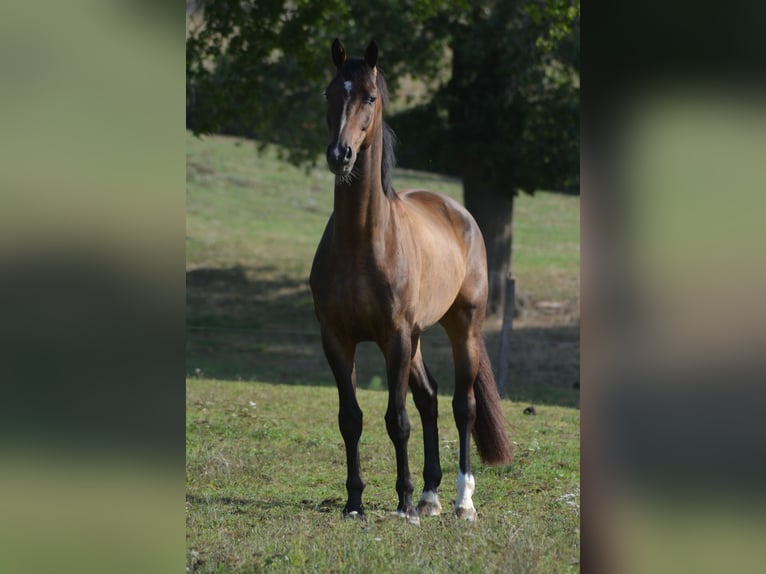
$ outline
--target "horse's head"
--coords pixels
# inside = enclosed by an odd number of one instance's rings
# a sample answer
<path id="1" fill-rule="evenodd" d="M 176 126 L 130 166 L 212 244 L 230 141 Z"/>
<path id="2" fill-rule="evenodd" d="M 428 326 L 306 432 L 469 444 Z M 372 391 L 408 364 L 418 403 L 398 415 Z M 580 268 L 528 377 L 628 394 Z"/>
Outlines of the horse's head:
<path id="1" fill-rule="evenodd" d="M 377 44 L 372 40 L 365 52 L 364 58 L 347 58 L 345 49 L 339 40 L 335 38 L 331 49 L 333 61 L 337 69 L 337 74 L 325 91 L 327 102 L 327 122 L 329 133 L 329 143 L 326 156 L 329 169 L 337 175 L 346 175 L 351 172 L 360 149 L 365 149 L 372 144 L 375 130 L 381 120 L 382 93 L 378 85 L 378 72 L 376 66 L 378 51 Z"/>

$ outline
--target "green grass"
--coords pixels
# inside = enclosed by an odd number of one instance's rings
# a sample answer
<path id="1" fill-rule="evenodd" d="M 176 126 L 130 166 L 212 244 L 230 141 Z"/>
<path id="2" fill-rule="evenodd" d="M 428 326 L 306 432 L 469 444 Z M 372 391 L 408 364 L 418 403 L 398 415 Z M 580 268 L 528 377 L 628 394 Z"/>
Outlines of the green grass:
<path id="1" fill-rule="evenodd" d="M 480 517 L 475 525 L 455 519 L 448 507 L 455 495 L 457 433 L 446 400 L 441 401 L 440 443 L 444 477 L 440 495 L 446 508 L 442 516 L 423 518 L 420 526 L 411 526 L 392 514 L 396 507 L 394 452 L 383 423 L 387 397 L 382 391 L 359 390 L 359 402 L 365 412 L 365 427 L 360 446 L 368 521 L 341 520 L 340 512 L 345 501 L 345 460 L 342 440 L 337 429 L 337 394 L 331 388 L 194 380 L 187 381 L 187 567 L 202 572 L 269 571 L 350 572 L 568 572 L 579 571 L 579 412 L 563 407 L 540 407 L 536 416 L 523 416 L 521 407 L 505 401 L 504 405 L 515 450 L 515 462 L 509 467 L 483 467 L 473 451 L 477 488 L 474 498 Z M 410 443 L 410 459 L 417 490 L 422 488 L 422 433 L 415 415 Z"/>
<path id="2" fill-rule="evenodd" d="M 521 290 L 539 300 L 562 300 L 577 299 L 579 292 L 580 239 L 579 222 L 579 197 L 537 191 L 533 197 L 522 193 L 514 203 L 512 267 L 517 284 Z"/>

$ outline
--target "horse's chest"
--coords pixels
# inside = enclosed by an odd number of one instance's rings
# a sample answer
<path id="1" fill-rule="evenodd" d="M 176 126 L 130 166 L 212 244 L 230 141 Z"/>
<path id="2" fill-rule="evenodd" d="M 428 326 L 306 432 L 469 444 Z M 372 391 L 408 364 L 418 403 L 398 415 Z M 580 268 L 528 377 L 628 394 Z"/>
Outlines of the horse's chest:
<path id="1" fill-rule="evenodd" d="M 395 293 L 397 289 L 396 280 L 377 267 L 362 263 L 363 264 L 335 266 L 328 273 L 326 279 L 327 288 L 315 295 L 315 304 L 320 314 L 337 325 L 363 339 L 374 339 L 378 333 L 388 328 L 394 321 L 399 312 L 397 307 Z"/>
<path id="2" fill-rule="evenodd" d="M 330 298 L 331 303 L 338 311 L 360 319 L 368 318 L 373 319 L 379 319 L 381 315 L 389 315 L 392 310 L 391 288 L 387 280 L 378 276 L 374 277 L 369 274 L 362 274 L 350 272 L 336 275 L 337 281 L 337 286 L 334 293 Z"/>

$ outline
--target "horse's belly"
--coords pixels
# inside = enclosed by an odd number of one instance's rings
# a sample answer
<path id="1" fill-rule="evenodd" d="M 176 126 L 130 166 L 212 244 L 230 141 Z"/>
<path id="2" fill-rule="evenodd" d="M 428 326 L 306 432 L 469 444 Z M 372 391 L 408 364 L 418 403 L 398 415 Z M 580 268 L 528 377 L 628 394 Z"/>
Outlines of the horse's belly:
<path id="1" fill-rule="evenodd" d="M 452 305 L 458 293 L 458 288 L 447 285 L 442 285 L 438 293 L 433 290 L 421 294 L 420 304 L 418 306 L 416 323 L 420 330 L 427 329 L 440 321 Z"/>
<path id="2" fill-rule="evenodd" d="M 421 248 L 424 252 L 418 279 L 417 313 L 418 321 L 426 329 L 441 320 L 456 300 L 464 282 L 466 271 L 466 263 L 458 251 L 425 243 Z"/>

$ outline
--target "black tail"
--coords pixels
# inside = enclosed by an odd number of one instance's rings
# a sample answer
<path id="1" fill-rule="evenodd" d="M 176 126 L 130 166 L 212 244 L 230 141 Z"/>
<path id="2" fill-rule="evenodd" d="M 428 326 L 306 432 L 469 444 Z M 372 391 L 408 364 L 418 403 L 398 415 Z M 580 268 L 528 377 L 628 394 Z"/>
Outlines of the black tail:
<path id="1" fill-rule="evenodd" d="M 479 370 L 474 386 L 474 392 L 476 403 L 476 417 L 473 429 L 473 435 L 480 458 L 484 463 L 493 465 L 508 464 L 512 461 L 512 447 L 505 431 L 505 422 L 501 407 L 500 399 L 493 374 L 491 364 L 485 346 L 482 342 Z"/>

